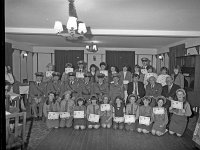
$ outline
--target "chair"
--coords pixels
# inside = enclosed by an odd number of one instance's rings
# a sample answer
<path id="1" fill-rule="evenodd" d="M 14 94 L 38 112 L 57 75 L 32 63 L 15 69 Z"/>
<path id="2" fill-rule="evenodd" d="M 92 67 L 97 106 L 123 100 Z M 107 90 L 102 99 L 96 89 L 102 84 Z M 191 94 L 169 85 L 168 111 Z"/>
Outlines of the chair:
<path id="1" fill-rule="evenodd" d="M 26 112 L 23 112 L 19 113 L 15 113 L 7 115 L 6 116 L 6 149 L 9 149 L 19 147 L 21 146 L 21 149 L 24 149 L 25 141 L 25 135 L 26 119 Z M 21 117 L 22 119 L 22 120 L 20 119 Z M 14 125 L 12 123 L 13 121 Z"/>

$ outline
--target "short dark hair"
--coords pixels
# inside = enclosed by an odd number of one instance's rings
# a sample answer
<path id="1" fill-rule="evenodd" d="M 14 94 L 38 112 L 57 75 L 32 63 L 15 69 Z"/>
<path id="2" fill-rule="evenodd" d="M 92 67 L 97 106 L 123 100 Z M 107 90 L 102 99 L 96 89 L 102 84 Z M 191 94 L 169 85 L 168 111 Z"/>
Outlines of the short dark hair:
<path id="1" fill-rule="evenodd" d="M 96 72 L 98 69 L 98 68 L 95 64 L 91 64 L 89 69 L 90 69 L 91 72 L 91 68 L 94 67 Z"/>
<path id="2" fill-rule="evenodd" d="M 135 68 L 140 68 L 138 69 L 142 68 L 140 66 L 136 64 L 134 67 Z"/>
<path id="3" fill-rule="evenodd" d="M 163 67 L 159 70 L 161 71 L 166 70 L 166 73 L 168 71 L 167 67 Z"/>
<path id="4" fill-rule="evenodd" d="M 148 69 L 146 70 L 152 69 L 153 72 L 153 66 L 149 65 L 148 65 L 146 69 Z"/>
<path id="5" fill-rule="evenodd" d="M 101 62 L 100 65 L 100 66 L 105 65 L 103 66 L 107 66 L 105 62 Z"/>

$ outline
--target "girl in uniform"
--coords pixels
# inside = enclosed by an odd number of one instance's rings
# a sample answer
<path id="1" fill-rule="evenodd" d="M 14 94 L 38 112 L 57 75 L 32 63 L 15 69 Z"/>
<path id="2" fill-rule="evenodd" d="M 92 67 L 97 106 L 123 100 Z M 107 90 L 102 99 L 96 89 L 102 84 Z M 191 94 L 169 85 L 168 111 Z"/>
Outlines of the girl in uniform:
<path id="1" fill-rule="evenodd" d="M 155 135 L 161 136 L 162 135 L 167 131 L 166 128 L 166 126 L 168 122 L 168 114 L 166 108 L 163 107 L 163 106 L 166 102 L 166 98 L 163 96 L 159 96 L 156 100 L 158 106 L 156 107 L 158 108 L 162 108 L 164 109 L 164 113 L 162 114 L 158 114 L 160 113 L 156 114 L 157 113 L 153 112 L 152 118 L 153 123 L 154 121 L 152 129 L 152 134 Z"/>
<path id="2" fill-rule="evenodd" d="M 60 104 L 60 112 L 68 112 L 70 115 L 70 117 L 66 118 L 60 118 L 60 127 L 68 127 L 68 128 L 72 126 L 73 116 L 72 118 L 73 112 L 72 114 L 73 110 L 73 109 L 75 105 L 74 101 L 71 97 L 72 93 L 71 95 L 71 91 L 66 91 L 63 96 L 63 98 Z"/>
<path id="3" fill-rule="evenodd" d="M 48 97 L 48 98 L 44 104 L 43 107 L 43 112 L 45 117 L 46 123 L 48 128 L 58 128 L 59 126 L 59 119 L 48 119 L 48 113 L 51 112 L 58 112 L 60 108 L 59 105 L 60 104 L 56 101 L 55 96 L 55 94 L 53 92 L 49 92 Z"/>
<path id="4" fill-rule="evenodd" d="M 77 129 L 78 131 L 79 128 L 83 130 L 84 129 L 86 128 L 86 107 L 82 104 L 84 104 L 84 98 L 80 97 L 76 99 L 77 103 L 77 104 L 74 108 L 73 113 L 73 115 L 75 111 L 84 111 L 84 118 L 74 118 L 74 129 Z"/>
<path id="5" fill-rule="evenodd" d="M 137 112 L 138 112 L 137 110 L 139 109 L 139 105 L 136 103 L 137 99 L 137 96 L 133 94 L 131 94 L 130 96 L 129 94 L 128 100 L 129 102 L 126 106 L 126 115 L 135 115 L 135 117 L 137 116 L 138 117 Z M 125 125 L 125 129 L 128 130 L 132 130 L 130 131 L 136 130 L 137 122 L 137 121 L 134 122 L 136 123 L 126 123 Z M 136 120 L 139 118 L 136 118 L 134 119 Z"/>
<path id="6" fill-rule="evenodd" d="M 149 105 L 151 101 L 151 98 L 147 96 L 146 96 L 142 98 L 143 103 L 145 104 L 139 107 L 137 115 L 139 116 L 135 117 L 140 119 L 139 117 L 141 116 L 146 117 L 150 117 L 150 120 L 149 125 L 140 124 L 139 122 L 137 131 L 140 133 L 141 132 L 145 133 L 149 133 L 151 131 L 152 125 L 152 118 L 151 120 L 152 116 L 152 107 L 150 106 Z"/>
<path id="7" fill-rule="evenodd" d="M 119 96 L 118 95 L 115 99 L 114 103 L 113 104 L 113 128 L 115 129 L 119 129 L 117 128 L 122 129 L 124 128 L 124 118 L 125 110 L 125 106 L 123 102 L 123 99 Z M 120 119 L 120 121 L 118 120 L 117 122 L 115 118 L 116 117 L 119 119 Z"/>
<path id="8" fill-rule="evenodd" d="M 94 95 L 92 95 L 90 99 L 91 101 L 91 105 L 90 103 L 87 107 L 87 112 L 88 126 L 89 129 L 93 128 L 98 129 L 100 127 L 100 123 L 98 122 L 93 122 L 89 121 L 89 118 L 90 114 L 100 115 L 100 109 L 98 104 L 97 103 L 98 98 Z"/>
<path id="9" fill-rule="evenodd" d="M 110 106 L 110 110 L 101 111 L 103 110 L 100 111 L 101 121 L 101 125 L 103 128 L 107 128 L 105 127 L 110 128 L 112 125 L 112 116 L 113 116 L 112 112 L 113 108 L 111 104 L 109 103 L 110 99 L 109 99 L 108 95 L 103 95 L 103 99 L 102 97 L 103 101 L 103 104 L 108 104 Z"/>
<path id="10" fill-rule="evenodd" d="M 183 102 L 183 109 L 178 109 L 170 107 L 169 110 L 170 113 L 172 113 L 171 122 L 170 120 L 169 129 L 169 133 L 172 134 L 176 133 L 176 135 L 180 137 L 181 136 L 182 136 L 186 128 L 187 124 L 187 117 L 191 116 L 192 113 L 191 110 L 189 103 L 186 100 L 186 94 L 184 89 L 179 89 L 176 91 L 176 95 L 179 102 Z"/>

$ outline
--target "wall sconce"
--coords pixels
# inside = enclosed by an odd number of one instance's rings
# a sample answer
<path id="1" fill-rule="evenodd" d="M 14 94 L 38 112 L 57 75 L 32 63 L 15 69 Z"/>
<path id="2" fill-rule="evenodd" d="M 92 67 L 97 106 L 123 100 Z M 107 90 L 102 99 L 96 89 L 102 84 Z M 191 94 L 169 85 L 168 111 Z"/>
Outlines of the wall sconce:
<path id="1" fill-rule="evenodd" d="M 89 52 L 97 52 L 98 50 L 98 49 L 97 45 L 92 42 L 90 45 L 86 45 L 86 50 Z"/>
<path id="2" fill-rule="evenodd" d="M 21 56 L 23 56 L 23 58 L 28 56 L 27 52 L 23 51 L 21 52 Z"/>

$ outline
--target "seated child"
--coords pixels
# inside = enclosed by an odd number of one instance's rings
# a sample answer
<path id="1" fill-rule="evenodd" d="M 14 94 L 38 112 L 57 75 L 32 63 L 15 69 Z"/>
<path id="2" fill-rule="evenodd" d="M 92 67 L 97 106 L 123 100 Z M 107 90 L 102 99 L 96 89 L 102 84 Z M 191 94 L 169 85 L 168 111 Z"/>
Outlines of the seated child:
<path id="1" fill-rule="evenodd" d="M 152 121 L 153 121 L 152 134 L 155 135 L 161 136 L 162 135 L 167 131 L 166 128 L 166 126 L 168 122 L 168 114 L 166 108 L 163 107 L 163 106 L 166 102 L 166 98 L 164 96 L 161 96 L 157 97 L 156 101 L 158 105 L 158 106 L 153 108 L 153 109 L 156 108 L 160 108 L 164 110 L 163 112 L 154 112 L 153 110 Z"/>

